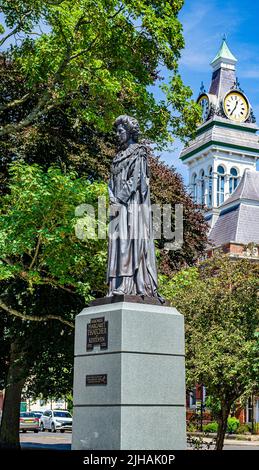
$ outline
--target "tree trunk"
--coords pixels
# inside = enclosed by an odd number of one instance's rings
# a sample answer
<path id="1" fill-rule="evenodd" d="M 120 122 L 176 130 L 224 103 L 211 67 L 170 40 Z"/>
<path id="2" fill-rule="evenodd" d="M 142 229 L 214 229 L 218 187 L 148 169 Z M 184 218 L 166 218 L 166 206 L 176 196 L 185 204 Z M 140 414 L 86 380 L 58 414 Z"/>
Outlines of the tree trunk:
<path id="1" fill-rule="evenodd" d="M 218 419 L 218 428 L 216 442 L 215 446 L 215 450 L 223 450 L 225 434 L 226 434 L 227 426 L 227 422 L 231 407 L 231 403 L 224 403 L 221 408 L 220 415 Z"/>
<path id="2" fill-rule="evenodd" d="M 26 371 L 25 373 L 26 365 L 24 360 L 23 362 L 23 355 L 16 342 L 11 345 L 10 364 L 7 377 L 7 381 L 5 391 L 4 401 L 0 432 L 0 449 L 20 449 L 19 430 L 20 405 L 22 389 L 26 380 Z"/>

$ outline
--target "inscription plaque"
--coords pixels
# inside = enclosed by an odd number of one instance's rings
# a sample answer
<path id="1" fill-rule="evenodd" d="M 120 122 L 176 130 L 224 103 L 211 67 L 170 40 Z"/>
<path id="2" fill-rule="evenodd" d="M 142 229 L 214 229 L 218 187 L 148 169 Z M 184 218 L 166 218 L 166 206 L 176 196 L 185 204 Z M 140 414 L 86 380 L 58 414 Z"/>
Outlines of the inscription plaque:
<path id="1" fill-rule="evenodd" d="M 86 386 L 93 385 L 107 385 L 107 374 L 98 374 L 94 375 L 86 375 Z"/>
<path id="2" fill-rule="evenodd" d="M 97 318 L 93 318 L 87 326 L 87 342 L 86 347 L 87 351 L 89 351 L 93 350 L 94 346 L 100 345 L 100 349 L 107 349 L 108 347 L 108 322 L 107 320 L 106 322 L 104 317 L 101 317 Z"/>

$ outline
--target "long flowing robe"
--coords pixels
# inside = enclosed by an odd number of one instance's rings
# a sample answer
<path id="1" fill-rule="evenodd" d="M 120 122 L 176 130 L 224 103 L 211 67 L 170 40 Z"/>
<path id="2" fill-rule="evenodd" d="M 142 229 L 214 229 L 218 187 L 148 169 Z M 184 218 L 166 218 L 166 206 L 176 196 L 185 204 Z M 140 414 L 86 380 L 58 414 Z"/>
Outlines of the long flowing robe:
<path id="1" fill-rule="evenodd" d="M 108 295 L 124 294 L 149 296 L 154 297 L 158 296 L 157 291 L 157 275 L 152 225 L 152 219 L 150 198 L 149 173 L 147 158 L 147 149 L 145 144 L 130 144 L 126 150 L 119 152 L 113 160 L 109 185 L 109 194 L 111 206 L 111 211 L 109 229 L 109 251 L 107 277 L 109 288 Z"/>

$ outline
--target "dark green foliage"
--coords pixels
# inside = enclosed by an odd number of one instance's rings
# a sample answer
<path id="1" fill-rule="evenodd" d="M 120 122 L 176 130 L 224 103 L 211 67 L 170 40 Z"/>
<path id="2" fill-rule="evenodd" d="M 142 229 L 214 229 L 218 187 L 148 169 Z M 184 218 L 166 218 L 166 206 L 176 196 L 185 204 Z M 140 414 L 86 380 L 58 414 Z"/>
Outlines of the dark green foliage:
<path id="1" fill-rule="evenodd" d="M 227 425 L 227 419 L 234 404 L 238 399 L 247 398 L 253 393 L 258 392 L 259 374 L 258 354 L 259 348 L 257 332 L 258 328 L 259 308 L 258 296 L 259 286 L 259 265 L 244 259 L 234 261 L 221 253 L 196 267 L 181 272 L 171 279 L 162 278 L 163 287 L 162 291 L 185 316 L 186 328 L 187 382 L 190 388 L 197 384 L 203 384 L 206 388 L 207 392 L 214 404 L 214 412 L 217 416 L 219 427 L 217 442 L 217 450 L 222 448 Z"/>

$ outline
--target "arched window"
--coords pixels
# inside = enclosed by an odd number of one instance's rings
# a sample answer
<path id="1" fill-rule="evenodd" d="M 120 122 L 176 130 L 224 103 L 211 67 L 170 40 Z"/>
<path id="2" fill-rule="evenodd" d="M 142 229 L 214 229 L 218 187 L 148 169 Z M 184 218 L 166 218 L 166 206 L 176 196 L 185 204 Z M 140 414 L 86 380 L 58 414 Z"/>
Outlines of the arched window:
<path id="1" fill-rule="evenodd" d="M 217 169 L 218 176 L 217 177 L 217 206 L 221 205 L 224 201 L 225 185 L 225 171 L 223 166 L 221 165 L 219 165 Z"/>
<path id="2" fill-rule="evenodd" d="M 200 200 L 201 204 L 204 205 L 205 203 L 205 175 L 204 170 L 201 170 L 200 173 L 200 189 L 201 187 Z"/>
<path id="3" fill-rule="evenodd" d="M 231 168 L 230 172 L 229 187 L 229 193 L 232 194 L 235 190 L 238 184 L 238 173 L 236 169 L 235 168 Z"/>
<path id="4" fill-rule="evenodd" d="M 212 205 L 212 186 L 213 182 L 212 177 L 212 167 L 209 167 L 208 174 L 208 199 L 207 203 L 208 207 L 211 207 Z"/>
<path id="5" fill-rule="evenodd" d="M 192 187 L 193 201 L 196 202 L 197 202 L 197 176 L 195 172 L 192 177 Z"/>

